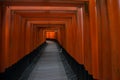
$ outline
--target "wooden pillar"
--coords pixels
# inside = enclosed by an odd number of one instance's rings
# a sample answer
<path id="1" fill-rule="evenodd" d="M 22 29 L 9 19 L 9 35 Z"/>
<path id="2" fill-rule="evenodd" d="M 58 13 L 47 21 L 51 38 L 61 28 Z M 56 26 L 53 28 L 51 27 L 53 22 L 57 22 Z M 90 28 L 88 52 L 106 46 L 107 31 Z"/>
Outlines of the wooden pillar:
<path id="1" fill-rule="evenodd" d="M 3 22 L 3 16 L 2 18 L 3 14 L 3 8 L 2 10 L 3 6 L 1 2 L 0 5 L 0 46 L 1 44 L 0 49 L 1 54 L 0 57 L 0 73 L 4 71 L 3 68 L 3 63 L 2 65 L 3 61 L 3 53 L 2 46 L 3 48 L 2 41 L 2 32 L 3 24 L 2 26 Z"/>
<path id="2" fill-rule="evenodd" d="M 32 23 L 31 26 L 31 32 L 30 45 L 31 51 L 33 51 L 34 47 L 34 41 L 33 43 L 34 35 L 34 27 Z"/>
<path id="3" fill-rule="evenodd" d="M 45 28 L 39 28 L 39 46 L 41 44 L 45 41 L 46 37 L 46 33 Z"/>
<path id="4" fill-rule="evenodd" d="M 84 5 L 83 14 L 84 12 L 83 17 L 83 33 L 84 47 L 84 62 L 86 70 L 88 70 L 88 71 L 92 76 L 92 55 L 93 57 L 91 50 L 92 52 L 91 47 L 91 41 L 90 28 L 91 28 L 89 18 L 89 10 L 88 3 L 87 3 Z"/>
<path id="5" fill-rule="evenodd" d="M 107 1 L 107 5 L 106 3 L 108 10 L 108 15 L 109 21 L 108 19 L 109 23 L 110 36 L 110 40 L 111 44 L 110 43 L 111 50 L 110 48 L 111 52 L 112 64 L 111 66 L 108 66 L 112 68 L 112 75 L 111 80 L 120 80 L 120 0 L 105 0 Z"/>
<path id="6" fill-rule="evenodd" d="M 21 58 L 25 56 L 25 34 L 26 30 L 25 32 L 26 23 L 25 25 L 26 21 L 23 17 L 22 19 L 21 24 L 21 30 L 22 28 L 21 35 L 21 40 L 20 38 L 21 41 L 20 46 L 21 44 L 21 49 L 20 53 L 22 53 L 21 56 Z"/>
<path id="7" fill-rule="evenodd" d="M 110 31 L 109 24 L 110 26 L 108 14 L 107 4 L 106 0 L 97 0 L 97 13 L 98 27 L 99 31 L 98 29 L 99 35 L 98 34 L 99 38 L 99 79 L 102 80 L 112 80 L 112 69 L 111 65 L 112 67 L 111 51 L 111 42 L 110 35 Z M 109 76 L 108 74 L 109 72 Z"/>
<path id="8" fill-rule="evenodd" d="M 9 33 L 9 44 L 8 42 L 9 46 L 8 48 L 9 48 L 8 56 L 9 66 L 13 65 L 14 64 L 19 60 L 22 59 L 20 58 L 24 56 L 21 54 L 24 54 L 20 52 L 22 52 L 22 47 L 21 49 L 22 45 L 22 41 L 21 43 L 22 39 L 21 40 L 22 35 L 21 37 L 22 32 L 21 34 L 22 29 L 21 25 L 22 27 L 21 22 L 21 17 L 18 15 L 13 11 L 14 12 L 10 11 L 11 15 L 10 13 L 10 21 L 11 21 L 9 25 L 10 28 Z"/>
<path id="9" fill-rule="evenodd" d="M 60 37 L 61 37 L 61 44 L 65 49 L 66 43 L 66 34 L 65 29 L 66 31 L 65 26 L 66 25 L 62 25 L 57 31 L 57 38 Z M 59 36 L 59 34 L 60 34 L 60 35 Z M 59 42 L 60 42 L 60 41 L 59 40 Z"/>
<path id="10" fill-rule="evenodd" d="M 92 57 L 92 72 L 93 76 L 95 79 L 99 79 L 99 66 L 98 62 L 99 64 L 98 57 L 98 32 L 97 21 L 97 17 L 96 4 L 96 0 L 90 0 L 89 3 L 89 10 L 90 24 L 90 29 L 91 41 L 91 45 L 92 55 L 91 53 Z"/>
<path id="11" fill-rule="evenodd" d="M 78 53 L 77 53 L 79 58 L 77 59 L 79 59 L 79 63 L 82 64 L 84 64 L 84 42 L 83 29 L 83 21 L 84 23 L 83 18 L 83 7 L 80 8 L 78 8 L 77 13 L 78 29 L 77 30 L 78 35 L 77 33 L 77 36 L 79 37 L 75 37 L 79 40 L 75 42 L 79 43 L 78 44 Z"/>
<path id="12" fill-rule="evenodd" d="M 8 56 L 9 52 L 9 48 L 10 44 L 9 45 L 10 37 L 9 39 L 10 35 L 10 16 L 11 18 L 10 14 L 10 10 L 8 6 L 3 6 L 3 15 L 4 13 L 3 18 L 4 19 L 3 22 L 2 35 L 2 48 L 3 58 L 2 62 L 3 68 L 4 71 L 6 67 L 7 68 L 9 65 Z"/>

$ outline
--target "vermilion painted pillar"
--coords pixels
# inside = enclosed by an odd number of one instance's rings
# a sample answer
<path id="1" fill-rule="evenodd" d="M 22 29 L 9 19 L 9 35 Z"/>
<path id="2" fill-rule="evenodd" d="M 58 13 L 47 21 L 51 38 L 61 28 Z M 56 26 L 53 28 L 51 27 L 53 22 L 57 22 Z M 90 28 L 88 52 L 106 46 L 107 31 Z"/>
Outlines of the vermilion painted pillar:
<path id="1" fill-rule="evenodd" d="M 98 38 L 99 44 L 98 42 L 99 50 L 98 48 L 99 52 L 99 79 L 102 80 L 111 80 L 112 78 L 112 69 L 111 65 L 112 66 L 111 51 L 111 45 L 110 34 L 110 30 L 109 25 L 110 25 L 109 21 L 108 12 L 107 5 L 107 1 L 103 0 L 97 0 L 97 18 L 98 22 L 97 20 L 98 31 L 99 32 L 98 35 L 99 40 Z M 109 72 L 109 76 L 108 74 Z"/>
<path id="2" fill-rule="evenodd" d="M 3 67 L 2 62 L 3 64 L 2 60 L 3 58 L 2 45 L 2 26 L 3 18 L 2 20 L 3 12 L 2 7 L 2 3 L 0 3 L 0 46 L 1 44 L 0 49 L 1 54 L 0 57 L 0 72 L 3 72 Z"/>
<path id="3" fill-rule="evenodd" d="M 111 65 L 112 71 L 112 79 L 110 80 L 120 80 L 120 0 L 107 0 L 108 15 L 109 21 L 109 27 L 110 35 L 110 39 L 111 45 L 110 43 L 111 49 L 111 55 L 112 61 L 111 59 L 112 63 L 112 67 Z"/>
<path id="4" fill-rule="evenodd" d="M 78 55 L 79 59 L 78 57 L 79 61 L 79 63 L 82 64 L 84 64 L 84 43 L 83 30 L 83 21 L 84 23 L 83 18 L 83 7 L 79 8 L 78 7 L 77 13 L 77 17 L 78 27 L 77 31 L 78 35 L 77 39 L 79 40 L 75 42 L 79 43 L 78 44 L 78 49 L 79 49 L 78 53 L 80 53 Z"/>
<path id="5" fill-rule="evenodd" d="M 10 28 L 9 23 L 10 25 L 10 10 L 7 6 L 3 6 L 5 7 L 2 7 L 3 11 L 3 22 L 2 35 L 2 55 L 3 53 L 2 60 L 2 71 L 4 71 L 6 67 L 7 68 L 9 66 L 8 59 L 9 48 L 10 44 L 9 46 L 10 37 L 9 39 L 10 32 Z"/>
<path id="6" fill-rule="evenodd" d="M 92 57 L 92 73 L 95 79 L 99 79 L 99 67 L 98 54 L 98 34 L 97 21 L 97 17 L 96 4 L 96 0 L 89 0 L 89 9 L 90 23 L 90 28 L 91 32 L 90 30 L 91 40 L 91 45 L 92 55 L 91 53 Z"/>

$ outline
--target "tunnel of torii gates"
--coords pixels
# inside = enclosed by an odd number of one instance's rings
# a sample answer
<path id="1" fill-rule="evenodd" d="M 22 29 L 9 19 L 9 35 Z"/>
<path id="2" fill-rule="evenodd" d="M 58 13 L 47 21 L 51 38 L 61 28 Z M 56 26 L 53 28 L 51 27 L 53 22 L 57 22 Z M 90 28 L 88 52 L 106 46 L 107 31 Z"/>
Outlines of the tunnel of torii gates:
<path id="1" fill-rule="evenodd" d="M 120 35 L 120 1 L 118 0 L 54 0 L 48 0 L 50 1 L 44 0 L 16 0 L 8 1 L 10 0 L 0 1 L 0 57 L 0 73 L 2 73 L 8 68 L 16 63 L 25 56 L 35 49 L 40 45 L 48 38 L 56 39 L 62 46 L 78 63 L 83 64 L 88 71 L 95 79 L 102 80 L 120 80 L 120 39 L 119 41 Z"/>

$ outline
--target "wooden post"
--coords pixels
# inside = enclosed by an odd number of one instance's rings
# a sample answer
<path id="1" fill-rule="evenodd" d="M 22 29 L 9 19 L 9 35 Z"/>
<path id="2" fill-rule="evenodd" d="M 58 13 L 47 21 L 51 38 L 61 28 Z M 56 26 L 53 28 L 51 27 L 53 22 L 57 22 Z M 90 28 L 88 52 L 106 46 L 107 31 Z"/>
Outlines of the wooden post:
<path id="1" fill-rule="evenodd" d="M 92 72 L 93 76 L 95 79 L 99 79 L 99 67 L 98 54 L 99 56 L 98 51 L 98 34 L 97 21 L 97 17 L 96 4 L 96 0 L 89 0 L 89 9 L 90 23 L 90 28 L 91 32 L 90 30 L 91 34 L 90 32 L 91 38 L 91 45 L 92 55 L 91 53 L 92 57 Z"/>

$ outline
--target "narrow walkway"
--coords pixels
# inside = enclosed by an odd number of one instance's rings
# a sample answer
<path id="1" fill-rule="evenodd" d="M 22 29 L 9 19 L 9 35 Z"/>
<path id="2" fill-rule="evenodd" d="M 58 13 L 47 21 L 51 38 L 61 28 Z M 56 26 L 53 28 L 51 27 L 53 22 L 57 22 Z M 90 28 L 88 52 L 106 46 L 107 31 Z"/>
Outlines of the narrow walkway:
<path id="1" fill-rule="evenodd" d="M 38 61 L 35 67 L 31 73 L 28 79 L 29 80 L 68 80 L 66 74 L 61 60 L 59 54 L 56 43 L 51 41 L 47 41 L 48 44 L 45 48 L 42 54 L 40 59 Z"/>

